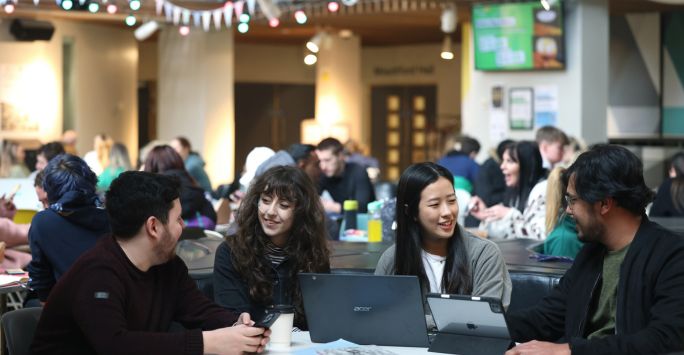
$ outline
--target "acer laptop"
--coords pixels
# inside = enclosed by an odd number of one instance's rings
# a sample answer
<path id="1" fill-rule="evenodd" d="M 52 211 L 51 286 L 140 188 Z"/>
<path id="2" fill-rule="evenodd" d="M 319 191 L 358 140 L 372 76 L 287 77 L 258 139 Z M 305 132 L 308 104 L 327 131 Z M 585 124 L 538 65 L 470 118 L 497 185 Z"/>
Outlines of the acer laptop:
<path id="1" fill-rule="evenodd" d="M 367 345 L 418 347 L 425 347 L 429 346 L 424 308 L 418 278 L 414 276 L 378 276 L 372 275 L 299 273 L 299 278 L 307 321 L 312 342 L 321 343 L 344 339 L 358 344 Z"/>
<path id="2" fill-rule="evenodd" d="M 432 294 L 427 295 L 427 301 L 433 315 L 438 332 L 428 351 L 459 354 L 503 354 L 511 344 L 503 307 L 500 300 L 493 298 L 443 294 Z"/>

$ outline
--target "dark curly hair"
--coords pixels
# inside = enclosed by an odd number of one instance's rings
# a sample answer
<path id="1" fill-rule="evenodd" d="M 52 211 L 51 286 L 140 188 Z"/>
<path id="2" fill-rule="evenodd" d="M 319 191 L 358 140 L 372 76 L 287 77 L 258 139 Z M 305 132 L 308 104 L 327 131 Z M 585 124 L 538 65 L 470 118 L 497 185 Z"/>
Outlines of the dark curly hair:
<path id="1" fill-rule="evenodd" d="M 285 249 L 292 266 L 289 277 L 292 281 L 291 298 L 295 307 L 295 322 L 305 319 L 300 288 L 297 276 L 298 272 L 330 272 L 329 251 L 327 247 L 324 211 L 313 183 L 300 168 L 287 166 L 277 166 L 268 170 L 254 181 L 242 201 L 237 217 L 238 232 L 235 236 L 226 240 L 231 250 L 234 267 L 247 283 L 250 297 L 256 303 L 270 306 L 273 302 L 273 285 L 269 276 L 271 268 L 269 263 L 264 257 L 265 247 L 270 238 L 264 233 L 258 218 L 258 202 L 262 194 L 277 196 L 294 204 L 293 222 Z"/>
<path id="2" fill-rule="evenodd" d="M 621 146 L 605 144 L 598 144 L 579 156 L 575 162 L 566 171 L 563 175 L 563 181 L 566 186 L 571 178 L 574 178 L 574 184 L 578 197 L 587 202 L 594 203 L 610 197 L 614 199 L 618 205 L 636 215 L 643 215 L 647 204 L 652 201 L 654 193 L 646 186 L 643 176 L 643 166 L 641 160 L 633 153 Z"/>

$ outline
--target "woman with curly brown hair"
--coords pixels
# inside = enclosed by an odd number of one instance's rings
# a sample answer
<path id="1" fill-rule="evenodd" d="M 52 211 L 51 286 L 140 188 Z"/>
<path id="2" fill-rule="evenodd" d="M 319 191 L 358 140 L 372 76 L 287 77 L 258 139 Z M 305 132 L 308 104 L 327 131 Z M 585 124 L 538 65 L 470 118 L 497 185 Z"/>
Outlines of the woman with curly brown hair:
<path id="1" fill-rule="evenodd" d="M 217 250 L 214 268 L 214 298 L 219 305 L 237 312 L 249 312 L 253 319 L 260 319 L 270 305 L 291 305 L 295 307 L 294 326 L 307 330 L 300 288 L 296 274 L 300 272 L 329 272 L 329 250 L 327 249 L 324 212 L 314 185 L 300 168 L 285 166 L 279 166 L 270 169 L 254 181 L 243 199 L 237 215 L 238 233 L 228 238 Z"/>

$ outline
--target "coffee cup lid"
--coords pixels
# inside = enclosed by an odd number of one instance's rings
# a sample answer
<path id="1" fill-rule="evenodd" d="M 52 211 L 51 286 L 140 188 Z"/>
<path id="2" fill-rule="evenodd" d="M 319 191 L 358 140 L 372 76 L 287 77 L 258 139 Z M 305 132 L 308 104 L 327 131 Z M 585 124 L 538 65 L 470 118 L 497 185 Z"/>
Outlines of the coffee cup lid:
<path id="1" fill-rule="evenodd" d="M 286 313 L 284 314 L 290 313 L 294 313 L 294 307 L 293 305 L 279 304 L 278 305 L 274 305 L 270 307 L 269 308 L 274 311 L 281 313 Z"/>

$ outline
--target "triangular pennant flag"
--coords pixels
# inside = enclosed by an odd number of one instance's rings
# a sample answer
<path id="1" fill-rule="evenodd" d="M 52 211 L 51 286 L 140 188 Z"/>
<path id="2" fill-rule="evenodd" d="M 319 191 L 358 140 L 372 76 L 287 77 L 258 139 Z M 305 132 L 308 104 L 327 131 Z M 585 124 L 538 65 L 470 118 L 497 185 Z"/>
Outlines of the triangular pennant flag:
<path id="1" fill-rule="evenodd" d="M 172 4 L 168 3 L 164 3 L 164 11 L 167 21 L 171 21 L 172 19 L 172 8 L 173 8 Z"/>
<path id="2" fill-rule="evenodd" d="M 202 21 L 202 26 L 204 31 L 207 32 L 209 31 L 211 18 L 211 13 L 208 11 L 204 11 L 201 13 Z"/>
<path id="3" fill-rule="evenodd" d="M 33 0 L 34 5 L 37 6 L 39 5 L 39 0 Z"/>
<path id="4" fill-rule="evenodd" d="M 246 0 L 247 3 L 248 13 L 251 15 L 249 16 L 253 16 L 255 11 L 256 0 Z"/>
<path id="5" fill-rule="evenodd" d="M 83 6 L 85 4 L 85 0 L 80 0 L 78 1 L 81 6 Z"/>
<path id="6" fill-rule="evenodd" d="M 198 12 L 192 12 L 193 20 L 193 24 L 195 27 L 199 27 L 200 25 L 200 13 Z"/>
<path id="7" fill-rule="evenodd" d="M 217 9 L 212 12 L 213 22 L 216 30 L 219 31 L 221 28 L 221 18 L 222 12 L 221 14 L 221 9 Z"/>
<path id="8" fill-rule="evenodd" d="M 234 3 L 233 8 L 234 6 L 234 11 L 237 19 L 239 20 L 239 17 L 242 15 L 244 6 L 244 1 L 238 1 Z"/>
<path id="9" fill-rule="evenodd" d="M 226 27 L 230 28 L 232 24 L 233 7 L 233 3 L 229 1 L 224 5 L 223 10 L 224 21 L 226 26 Z"/>
<path id="10" fill-rule="evenodd" d="M 162 10 L 164 5 L 164 0 L 156 0 L 156 13 L 158 16 L 161 15 Z"/>
<path id="11" fill-rule="evenodd" d="M 174 6 L 173 9 L 173 21 L 174 25 L 178 25 L 180 21 L 181 11 L 182 11 L 180 7 Z"/>
<path id="12" fill-rule="evenodd" d="M 182 20 L 181 20 L 183 25 L 188 25 L 190 21 L 191 12 L 187 9 L 183 9 L 182 16 Z"/>

